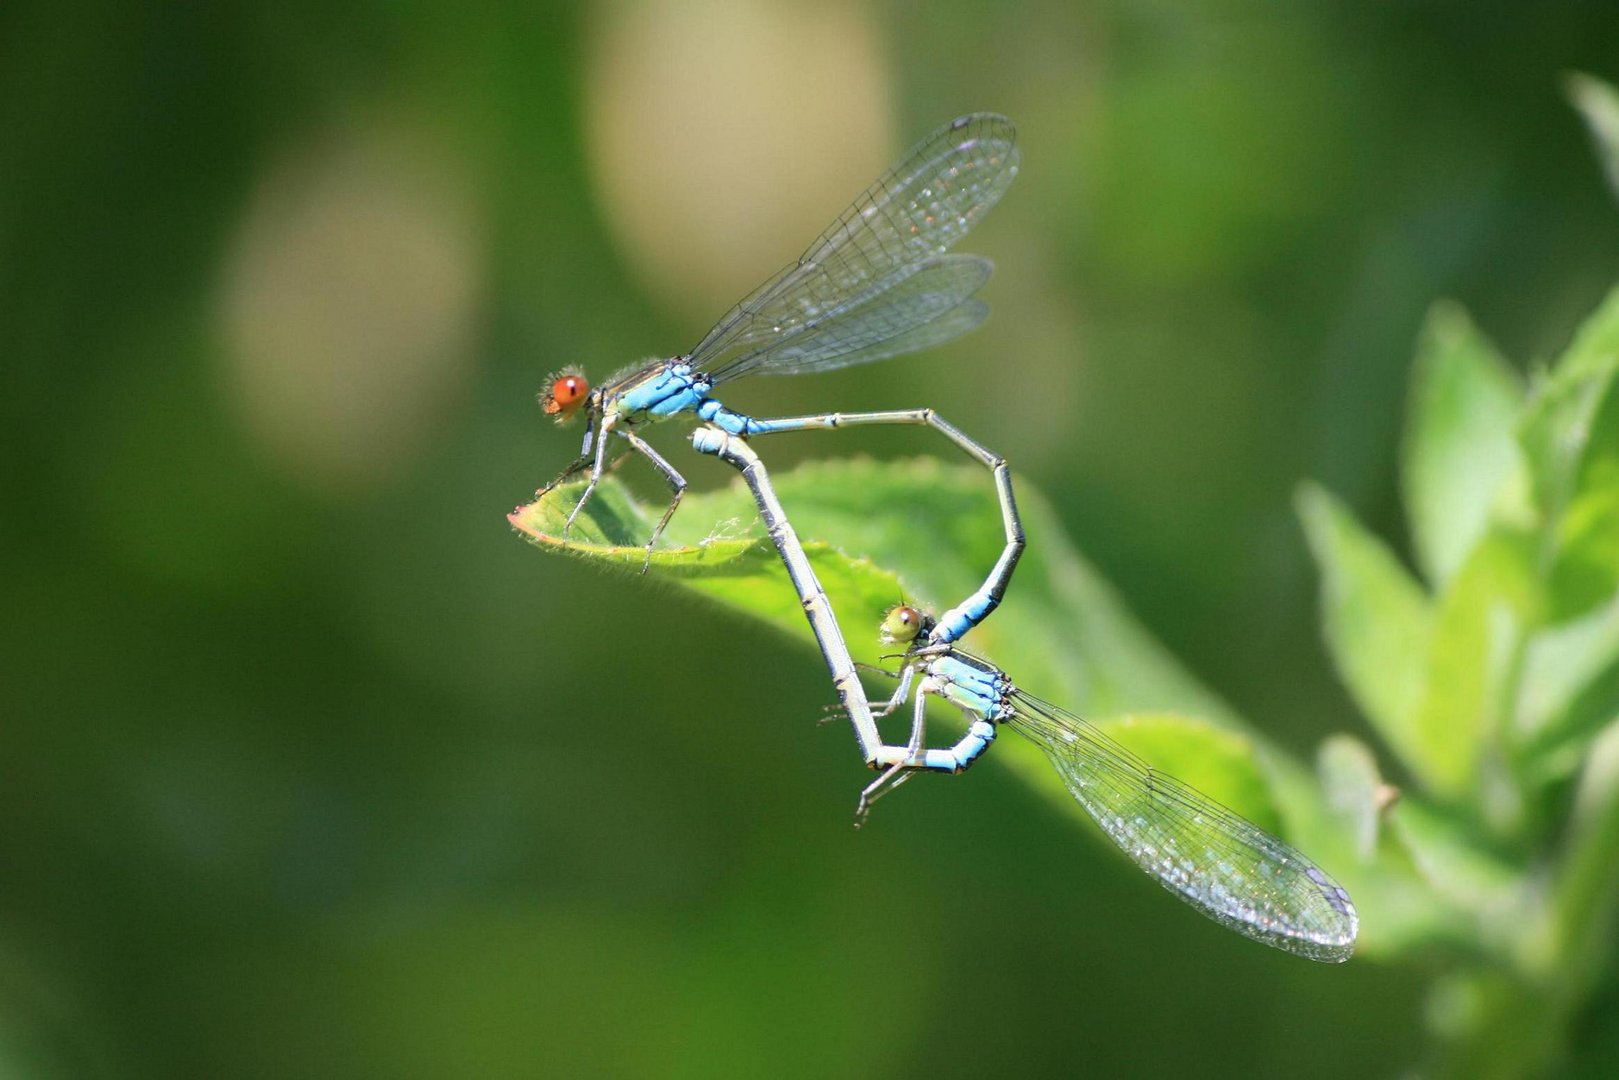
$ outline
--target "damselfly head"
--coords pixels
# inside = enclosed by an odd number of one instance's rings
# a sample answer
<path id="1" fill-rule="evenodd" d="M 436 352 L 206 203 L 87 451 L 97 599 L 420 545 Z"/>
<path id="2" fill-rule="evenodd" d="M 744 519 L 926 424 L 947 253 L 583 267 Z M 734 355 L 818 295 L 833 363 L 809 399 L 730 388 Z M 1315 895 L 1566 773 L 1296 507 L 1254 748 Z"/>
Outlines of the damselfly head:
<path id="1" fill-rule="evenodd" d="M 922 611 L 908 605 L 901 604 L 889 609 L 881 625 L 879 636 L 881 643 L 887 645 L 909 645 L 922 633 L 929 619 Z"/>
<path id="2" fill-rule="evenodd" d="M 543 412 L 555 417 L 559 423 L 567 422 L 590 397 L 590 384 L 581 371 L 572 368 L 553 375 L 550 387 L 541 397 Z"/>

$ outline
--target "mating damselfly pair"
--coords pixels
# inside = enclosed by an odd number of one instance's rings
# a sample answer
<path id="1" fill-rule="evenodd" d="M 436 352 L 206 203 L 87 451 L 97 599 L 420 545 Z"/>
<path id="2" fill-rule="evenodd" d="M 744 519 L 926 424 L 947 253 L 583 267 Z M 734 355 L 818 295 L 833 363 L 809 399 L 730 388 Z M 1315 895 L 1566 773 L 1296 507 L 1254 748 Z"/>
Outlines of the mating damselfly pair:
<path id="1" fill-rule="evenodd" d="M 555 375 L 543 407 L 561 420 L 582 414 L 586 428 L 580 456 L 542 494 L 587 471 L 588 479 L 566 519 L 565 536 L 610 465 L 607 447 L 613 437 L 649 461 L 671 487 L 671 501 L 647 539 L 644 570 L 687 485 L 684 479 L 638 432 L 653 422 L 686 415 L 698 423 L 691 444 L 740 470 L 809 621 L 866 763 L 880 775 L 861 795 L 857 823 L 875 798 L 919 772 L 961 773 L 987 750 L 1000 726 L 1009 726 L 1044 749 L 1078 802 L 1136 864 L 1202 913 L 1251 938 L 1312 959 L 1342 962 L 1352 951 L 1358 919 L 1345 891 L 1295 849 L 1187 786 L 1155 770 L 1082 720 L 1020 691 L 993 664 L 957 649 L 955 642 L 995 610 L 1005 593 L 1025 543 L 1007 463 L 927 408 L 759 419 L 734 411 L 710 395 L 716 387 L 746 374 L 804 374 L 879 360 L 943 343 L 979 325 L 988 310 L 974 295 L 990 274 L 988 261 L 949 250 L 1004 193 L 1019 163 L 1013 126 L 1000 115 L 977 114 L 957 119 L 929 136 L 854 202 L 806 252 L 729 311 L 689 353 L 621 373 L 594 389 L 577 369 Z M 930 425 L 992 472 L 1006 543 L 981 587 L 936 619 L 908 606 L 893 610 L 884 625 L 885 640 L 905 647 L 896 692 L 874 713 L 832 608 L 749 440 L 770 433 L 888 424 Z M 968 718 L 968 734 L 948 750 L 925 747 L 924 711 L 929 698 L 951 702 Z M 912 732 L 903 744 L 884 743 L 877 719 L 899 710 L 913 700 Z"/>

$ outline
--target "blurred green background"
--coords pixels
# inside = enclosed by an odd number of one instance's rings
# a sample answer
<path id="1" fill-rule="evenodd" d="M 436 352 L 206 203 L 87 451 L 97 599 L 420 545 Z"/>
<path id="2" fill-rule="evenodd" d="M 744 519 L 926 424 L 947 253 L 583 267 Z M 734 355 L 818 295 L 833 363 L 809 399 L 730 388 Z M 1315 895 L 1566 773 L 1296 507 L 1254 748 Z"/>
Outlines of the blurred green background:
<path id="1" fill-rule="evenodd" d="M 1619 214 L 1558 80 L 1570 68 L 1619 77 L 1619 7 L 1605 2 L 1523 5 L 907 3 L 333 4 L 120 4 L 94 1 L 0 9 L 0 565 L 4 565 L 0 821 L 0 1072 L 7 1076 L 964 1075 L 1000 1073 L 1391 1076 L 1421 1055 L 1422 971 L 1362 961 L 1327 969 L 1258 947 L 1199 920 L 993 765 L 955 782 L 912 785 L 859 834 L 848 827 L 863 773 L 845 731 L 812 723 L 831 692 L 812 654 L 687 596 L 535 553 L 502 520 L 575 452 L 577 433 L 552 430 L 533 399 L 552 369 L 577 362 L 593 374 L 688 347 L 729 303 L 798 251 L 905 146 L 957 112 L 995 108 L 1020 124 L 1023 174 L 967 247 L 997 260 L 988 326 L 939 353 L 826 376 L 736 386 L 726 401 L 753 413 L 930 404 L 1014 461 L 1151 629 L 1245 716 L 1302 756 L 1331 730 L 1362 730 L 1319 645 L 1312 572 L 1290 503 L 1301 477 L 1323 480 L 1386 536 L 1401 536 L 1393 471 L 1409 360 L 1424 310 L 1439 296 L 1460 299 L 1510 357 L 1550 356 L 1619 275 Z M 771 445 L 771 458 L 941 452 L 925 433 L 810 435 Z"/>

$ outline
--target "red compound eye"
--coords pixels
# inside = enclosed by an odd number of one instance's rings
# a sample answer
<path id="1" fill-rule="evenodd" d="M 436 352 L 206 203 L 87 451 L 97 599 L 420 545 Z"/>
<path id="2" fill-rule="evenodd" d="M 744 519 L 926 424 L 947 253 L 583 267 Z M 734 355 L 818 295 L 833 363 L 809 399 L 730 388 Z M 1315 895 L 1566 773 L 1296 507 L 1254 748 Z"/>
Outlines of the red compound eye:
<path id="1" fill-rule="evenodd" d="M 589 396 L 589 382 L 580 374 L 568 374 L 557 377 L 545 398 L 543 409 L 548 414 L 568 414 Z"/>

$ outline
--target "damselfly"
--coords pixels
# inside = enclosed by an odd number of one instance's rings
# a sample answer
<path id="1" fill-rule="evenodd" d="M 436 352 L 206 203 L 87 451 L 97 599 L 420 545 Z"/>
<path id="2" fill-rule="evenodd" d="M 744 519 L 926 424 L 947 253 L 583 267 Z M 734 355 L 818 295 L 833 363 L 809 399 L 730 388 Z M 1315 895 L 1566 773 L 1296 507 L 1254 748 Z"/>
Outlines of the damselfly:
<path id="1" fill-rule="evenodd" d="M 905 758 L 891 765 L 863 795 L 863 806 L 919 771 L 955 773 L 965 770 L 985 752 L 1003 724 L 1037 745 L 1055 766 L 1070 793 L 1124 854 L 1176 896 L 1228 929 L 1277 948 L 1318 961 L 1343 962 L 1352 954 L 1359 919 L 1346 891 L 1296 849 L 1182 782 L 1159 771 L 1088 722 L 1020 690 L 1003 671 L 948 644 L 927 644 L 931 619 L 918 609 L 903 605 L 890 610 L 881 627 L 882 641 L 907 646 L 898 689 L 878 717 L 902 707 L 916 681 L 912 727 Z M 936 696 L 956 706 L 971 720 L 966 735 L 948 750 L 924 748 L 926 702 Z"/>
<path id="2" fill-rule="evenodd" d="M 892 608 L 882 624 L 882 641 L 907 646 L 897 689 L 884 707 L 873 713 L 827 598 L 773 490 L 766 467 L 743 439 L 706 425 L 693 432 L 693 446 L 736 467 L 752 493 L 820 645 L 844 711 L 850 716 L 867 765 L 883 773 L 861 793 L 857 825 L 876 798 L 918 772 L 960 773 L 970 767 L 994 741 L 999 726 L 1009 726 L 1044 750 L 1077 801 L 1128 856 L 1175 895 L 1226 927 L 1271 946 L 1315 960 L 1341 963 L 1352 954 L 1359 921 L 1347 892 L 1297 850 L 1180 781 L 1157 770 L 1088 722 L 1018 689 L 1004 672 L 983 660 L 930 638 L 934 620 L 913 606 Z M 940 696 L 971 718 L 966 735 L 948 750 L 925 748 L 925 702 Z M 905 745 L 884 744 L 875 720 L 902 708 L 915 685 L 912 731 Z"/>
<path id="3" fill-rule="evenodd" d="M 672 499 L 647 542 L 647 559 L 678 505 L 687 481 L 640 436 L 637 429 L 669 417 L 690 416 L 736 436 L 872 425 L 925 425 L 933 428 L 991 471 L 1001 505 L 1006 542 L 996 566 L 977 593 L 938 620 L 936 635 L 953 641 L 998 605 L 1024 545 L 1007 463 L 928 408 L 758 419 L 733 411 L 709 395 L 717 386 L 749 374 L 802 374 L 871 362 L 941 344 L 973 329 L 987 316 L 987 306 L 973 296 L 992 271 L 988 259 L 948 252 L 1003 195 L 1018 170 L 1014 125 L 1002 116 L 982 112 L 957 118 L 927 137 L 859 197 L 799 259 L 765 282 L 724 316 L 689 353 L 648 364 L 592 388 L 582 372 L 570 369 L 555 376 L 542 404 L 560 421 L 582 414 L 587 425 L 579 458 L 539 494 L 588 469 L 590 479 L 563 528 L 565 536 L 606 470 L 608 441 L 615 436 L 650 462 L 670 485 Z"/>

